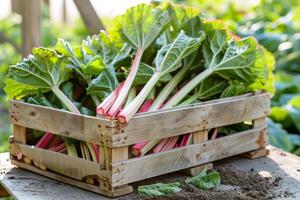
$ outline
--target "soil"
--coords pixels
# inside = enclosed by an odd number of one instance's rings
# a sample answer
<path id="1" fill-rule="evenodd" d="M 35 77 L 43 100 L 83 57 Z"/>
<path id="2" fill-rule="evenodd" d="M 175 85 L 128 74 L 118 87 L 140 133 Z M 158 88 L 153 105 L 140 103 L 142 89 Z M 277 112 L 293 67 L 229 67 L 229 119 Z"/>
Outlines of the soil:
<path id="1" fill-rule="evenodd" d="M 282 179 L 281 177 L 277 177 L 273 178 L 269 177 L 263 177 L 254 170 L 251 170 L 247 172 L 238 171 L 228 168 L 221 168 L 217 169 L 221 176 L 221 183 L 218 188 L 206 191 L 198 189 L 192 186 L 185 184 L 184 180 L 188 177 L 180 174 L 171 174 L 160 177 L 160 182 L 170 182 L 177 181 L 181 182 L 182 191 L 175 194 L 157 197 L 139 195 L 135 190 L 133 194 L 125 196 L 120 199 L 125 200 L 131 199 L 134 200 L 158 200 L 162 199 L 167 200 L 197 200 L 217 200 L 221 199 L 232 200 L 254 200 L 274 199 L 277 197 L 288 197 L 293 195 L 287 191 L 280 195 L 275 194 L 275 187 L 279 186 Z M 151 179 L 138 184 L 141 185 L 152 184 L 158 182 L 152 182 Z"/>

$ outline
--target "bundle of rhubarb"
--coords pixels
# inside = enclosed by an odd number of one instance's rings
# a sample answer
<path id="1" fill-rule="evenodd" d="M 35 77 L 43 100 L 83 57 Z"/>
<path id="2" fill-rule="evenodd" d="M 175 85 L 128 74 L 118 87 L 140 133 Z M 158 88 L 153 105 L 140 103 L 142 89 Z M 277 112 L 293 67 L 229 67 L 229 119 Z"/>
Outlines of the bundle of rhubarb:
<path id="1" fill-rule="evenodd" d="M 88 115 L 95 115 L 117 121 L 122 124 L 130 123 L 130 119 L 137 113 L 148 112 L 180 106 L 185 106 L 202 101 L 238 95 L 259 90 L 263 90 L 273 93 L 274 78 L 273 80 L 274 60 L 272 55 L 259 45 L 253 37 L 240 38 L 230 33 L 221 21 L 206 20 L 199 11 L 194 8 L 174 5 L 167 3 L 157 7 L 145 4 L 138 5 L 127 10 L 123 15 L 115 17 L 112 21 L 106 32 L 102 31 L 98 34 L 83 41 L 81 45 L 73 47 L 64 40 L 59 40 L 55 48 L 51 49 L 42 47 L 33 49 L 32 54 L 21 62 L 10 67 L 5 90 L 11 98 L 20 99 L 30 103 L 42 105 Z M 42 134 L 35 130 L 38 140 L 36 146 L 59 152 L 65 152 L 72 155 L 99 162 L 99 146 L 56 136 L 50 133 Z M 133 156 L 138 156 L 165 151 L 191 143 L 191 132 L 184 135 L 153 141 L 143 141 L 132 146 L 130 151 Z"/>

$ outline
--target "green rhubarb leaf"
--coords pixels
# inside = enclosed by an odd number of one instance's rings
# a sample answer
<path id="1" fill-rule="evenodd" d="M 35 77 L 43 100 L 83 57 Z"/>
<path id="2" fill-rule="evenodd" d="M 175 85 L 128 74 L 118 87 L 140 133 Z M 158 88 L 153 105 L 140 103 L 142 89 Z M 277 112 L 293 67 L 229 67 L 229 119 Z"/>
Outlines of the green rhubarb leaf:
<path id="1" fill-rule="evenodd" d="M 187 178 L 185 182 L 188 184 L 191 184 L 200 189 L 207 190 L 213 188 L 218 187 L 220 183 L 220 175 L 218 172 L 214 171 L 210 173 L 207 174 L 206 169 L 205 169 L 197 175 L 193 177 L 189 178 Z"/>
<path id="2" fill-rule="evenodd" d="M 15 80 L 10 78 L 6 78 L 4 82 L 5 82 L 5 86 L 4 90 L 10 99 L 14 99 L 18 100 L 22 99 L 22 98 L 36 93 L 41 90 L 39 87 L 25 84 L 23 84 Z M 43 92 L 49 91 L 49 89 L 42 89 Z"/>
<path id="3" fill-rule="evenodd" d="M 149 65 L 148 65 L 145 63 L 140 63 L 139 68 L 137 72 L 136 76 L 134 80 L 133 85 L 142 85 L 147 83 L 147 82 L 152 76 L 155 72 L 155 69 Z M 172 76 L 168 73 L 160 78 L 160 82 L 167 82 L 171 80 L 172 78 Z M 126 72 L 125 75 L 128 76 L 128 73 L 130 72 Z"/>
<path id="4" fill-rule="evenodd" d="M 100 34 L 92 37 L 88 37 L 87 39 L 82 42 L 83 49 L 89 54 L 95 56 L 99 56 L 106 67 L 115 67 L 116 64 L 125 59 L 128 58 L 129 55 L 131 51 L 131 47 L 126 43 L 119 43 L 113 42 L 111 38 L 107 33 L 102 31 Z"/>
<path id="5" fill-rule="evenodd" d="M 168 12 L 164 12 L 160 9 L 146 4 L 140 4 L 136 6 L 128 9 L 124 15 L 114 18 L 110 27 L 108 31 L 110 35 L 115 38 L 118 37 L 131 45 L 136 48 L 140 48 L 145 51 L 152 43 L 161 33 L 165 28 L 168 23 L 169 23 L 170 19 L 168 15 Z"/>
<path id="6" fill-rule="evenodd" d="M 138 189 L 139 194 L 142 194 L 150 196 L 160 196 L 164 195 L 177 193 L 181 191 L 180 184 L 179 182 L 174 182 L 176 183 L 168 183 L 166 184 L 160 183 L 149 185 L 139 186 Z"/>
<path id="7" fill-rule="evenodd" d="M 227 86 L 229 87 L 224 88 L 224 89 L 220 97 L 222 98 L 234 96 L 237 96 L 248 92 L 248 88 L 247 87 L 244 83 L 244 82 L 233 81 Z"/>
<path id="8" fill-rule="evenodd" d="M 22 84 L 31 86 L 46 90 L 50 90 L 54 86 L 59 87 L 59 85 L 69 79 L 72 71 L 67 66 L 64 62 L 63 57 L 59 56 L 56 52 L 50 49 L 44 48 L 33 48 L 33 54 L 24 59 L 22 62 L 15 65 L 10 66 L 9 69 L 8 77 Z M 13 96 L 12 93 L 8 95 Z"/>
<path id="9" fill-rule="evenodd" d="M 109 68 L 107 69 L 106 69 L 97 77 L 91 81 L 87 89 L 87 93 L 91 95 L 95 95 L 100 97 L 102 99 L 108 96 L 119 84 L 119 83 L 115 75 L 115 73 L 113 69 Z"/>
<path id="10" fill-rule="evenodd" d="M 202 82 L 196 90 L 197 92 L 198 98 L 201 100 L 206 100 L 210 99 L 214 96 L 221 93 L 228 85 L 228 82 L 225 80 L 220 79 L 213 77 L 209 77 Z"/>
<path id="11" fill-rule="evenodd" d="M 201 35 L 201 36 L 196 38 L 190 37 L 185 34 L 181 32 L 174 41 L 174 42 L 161 48 L 158 52 L 155 61 L 156 71 L 164 75 L 165 74 L 174 71 L 180 67 L 183 59 L 198 49 L 205 37 L 205 35 L 203 31 Z"/>

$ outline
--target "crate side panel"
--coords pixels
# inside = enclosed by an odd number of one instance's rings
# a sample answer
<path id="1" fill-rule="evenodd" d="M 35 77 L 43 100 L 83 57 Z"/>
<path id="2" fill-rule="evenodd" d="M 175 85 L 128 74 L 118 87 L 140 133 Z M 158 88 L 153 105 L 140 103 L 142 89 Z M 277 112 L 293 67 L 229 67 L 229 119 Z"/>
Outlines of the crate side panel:
<path id="1" fill-rule="evenodd" d="M 112 185 L 116 186 L 145 179 L 164 174 L 207 163 L 214 161 L 260 148 L 263 144 L 261 144 L 261 138 L 266 136 L 266 127 L 257 128 L 242 132 L 233 135 L 188 146 L 157 154 L 153 154 L 139 158 L 130 159 L 127 161 L 113 163 L 113 168 Z"/>
<path id="2" fill-rule="evenodd" d="M 81 158 L 65 155 L 67 154 L 58 153 L 46 150 L 35 148 L 31 146 L 15 143 L 15 151 L 21 152 L 25 156 L 36 162 L 57 173 L 65 175 L 71 177 L 75 179 L 80 180 L 89 176 L 93 176 L 98 177 L 101 179 L 108 180 L 111 174 L 104 170 L 101 170 L 101 166 L 97 163 L 81 159 Z M 15 152 L 11 152 L 12 154 Z"/>
<path id="3" fill-rule="evenodd" d="M 133 144 L 141 141 L 165 138 L 190 132 L 193 132 L 201 130 L 214 128 L 237 123 L 248 120 L 264 117 L 268 115 L 270 104 L 269 94 L 262 94 L 237 98 L 228 98 L 222 101 L 218 101 L 187 107 L 173 109 L 160 112 L 151 113 L 134 117 L 127 126 L 123 126 L 122 134 L 112 136 L 111 146 L 117 147 L 118 146 L 124 146 Z"/>
<path id="4" fill-rule="evenodd" d="M 80 115 L 72 113 L 65 111 L 55 109 L 26 103 L 17 101 L 11 101 L 10 106 L 10 115 L 11 123 L 33 129 L 49 132 L 63 136 L 85 141 L 96 143 L 100 144 L 100 135 L 98 130 L 98 126 L 108 127 L 113 125 L 113 123 L 107 120 Z"/>

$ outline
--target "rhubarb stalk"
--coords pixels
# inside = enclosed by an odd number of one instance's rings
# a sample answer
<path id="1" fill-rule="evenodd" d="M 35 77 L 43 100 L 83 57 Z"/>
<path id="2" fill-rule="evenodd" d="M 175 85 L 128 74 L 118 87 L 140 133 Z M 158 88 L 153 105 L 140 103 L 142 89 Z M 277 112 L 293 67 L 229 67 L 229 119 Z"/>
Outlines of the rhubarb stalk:
<path id="1" fill-rule="evenodd" d="M 114 103 L 117 98 L 120 91 L 123 86 L 124 82 L 122 82 L 106 99 L 105 97 L 105 100 L 97 107 L 96 111 L 99 116 L 105 116 L 110 108 Z"/>
<path id="2" fill-rule="evenodd" d="M 112 117 L 112 118 L 116 116 L 117 112 L 119 112 L 119 111 L 121 107 L 125 102 L 129 91 L 131 87 L 138 70 L 139 65 L 143 54 L 143 50 L 142 48 L 138 48 L 134 59 L 132 64 L 131 69 L 128 76 L 125 81 L 123 86 L 117 97 L 117 98 L 114 103 L 111 107 L 108 112 L 108 115 Z"/>
<path id="3" fill-rule="evenodd" d="M 45 149 L 52 139 L 53 139 L 54 135 L 50 133 L 46 132 L 48 133 L 45 133 L 36 145 L 36 147 Z"/>

